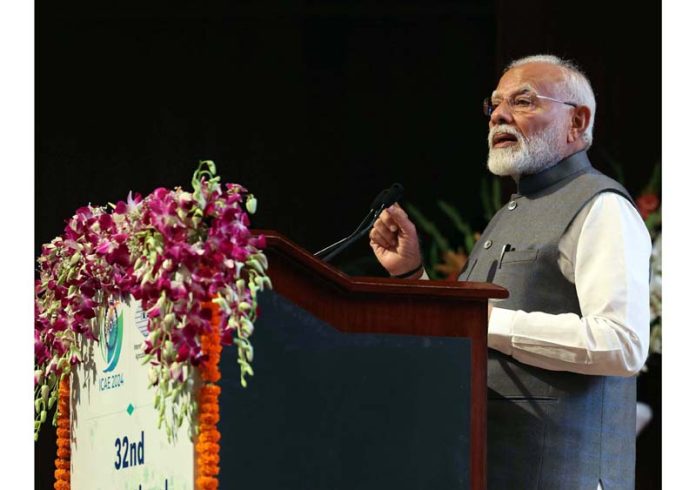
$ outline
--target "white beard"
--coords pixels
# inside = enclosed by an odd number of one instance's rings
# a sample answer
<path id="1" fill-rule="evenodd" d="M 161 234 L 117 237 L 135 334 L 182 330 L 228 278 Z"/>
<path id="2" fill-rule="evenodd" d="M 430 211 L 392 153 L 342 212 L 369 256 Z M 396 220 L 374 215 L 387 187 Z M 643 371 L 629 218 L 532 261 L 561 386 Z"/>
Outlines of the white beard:
<path id="1" fill-rule="evenodd" d="M 564 134 L 560 134 L 558 128 L 551 125 L 541 132 L 527 139 L 514 127 L 507 125 L 498 125 L 490 129 L 488 137 L 489 152 L 487 166 L 493 174 L 501 176 L 510 176 L 517 179 L 521 176 L 535 174 L 554 165 L 564 157 Z M 501 132 L 512 134 L 517 138 L 517 144 L 504 148 L 493 148 L 493 136 Z"/>

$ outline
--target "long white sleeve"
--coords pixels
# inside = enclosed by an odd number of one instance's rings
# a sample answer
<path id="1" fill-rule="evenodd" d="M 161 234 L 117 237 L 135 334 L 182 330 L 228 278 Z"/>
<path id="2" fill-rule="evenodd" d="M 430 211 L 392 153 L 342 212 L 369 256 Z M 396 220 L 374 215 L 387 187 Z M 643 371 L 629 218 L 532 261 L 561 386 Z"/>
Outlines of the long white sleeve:
<path id="1" fill-rule="evenodd" d="M 490 317 L 488 339 L 490 347 L 512 356 L 521 362 L 546 369 L 568 371 L 586 374 L 629 376 L 638 372 L 647 358 L 649 342 L 649 264 L 651 249 L 650 237 L 640 216 L 627 200 L 611 192 L 601 194 L 585 206 L 561 239 L 559 265 L 565 277 L 576 285 L 582 317 L 572 313 L 555 315 L 539 312 L 516 311 L 493 307 Z"/>

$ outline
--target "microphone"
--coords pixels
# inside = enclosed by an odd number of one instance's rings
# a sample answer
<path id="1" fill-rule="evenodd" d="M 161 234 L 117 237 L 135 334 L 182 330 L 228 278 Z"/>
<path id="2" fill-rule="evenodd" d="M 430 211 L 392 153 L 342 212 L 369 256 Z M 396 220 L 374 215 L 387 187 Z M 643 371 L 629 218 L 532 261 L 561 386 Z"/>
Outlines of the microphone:
<path id="1" fill-rule="evenodd" d="M 388 188 L 381 191 L 372 202 L 370 210 L 358 226 L 353 233 L 315 253 L 314 256 L 318 257 L 327 262 L 350 245 L 363 236 L 369 231 L 381 212 L 402 198 L 404 191 L 404 187 L 399 183 L 395 183 Z"/>
<path id="2" fill-rule="evenodd" d="M 399 183 L 394 183 L 390 188 L 385 190 L 385 194 L 383 199 L 381 203 L 381 207 L 380 211 L 390 206 L 398 201 L 403 197 L 404 191 L 404 187 Z"/>
<path id="3" fill-rule="evenodd" d="M 347 238 L 359 232 L 368 220 L 373 219 L 368 225 L 370 228 L 381 212 L 383 210 L 400 200 L 404 192 L 404 188 L 400 183 L 395 183 L 388 188 L 381 191 L 372 202 L 369 212 L 353 233 Z"/>
<path id="4" fill-rule="evenodd" d="M 372 203 L 370 207 L 371 212 L 372 211 L 378 208 L 384 201 L 385 196 L 386 196 L 390 189 L 383 189 L 375 198 Z"/>

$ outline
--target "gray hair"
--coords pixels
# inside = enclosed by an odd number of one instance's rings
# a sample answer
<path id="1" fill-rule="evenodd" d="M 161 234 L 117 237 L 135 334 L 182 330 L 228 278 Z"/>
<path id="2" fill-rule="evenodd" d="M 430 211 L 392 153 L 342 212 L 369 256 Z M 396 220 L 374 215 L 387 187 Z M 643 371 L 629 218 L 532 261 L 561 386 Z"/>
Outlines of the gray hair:
<path id="1" fill-rule="evenodd" d="M 590 111 L 590 117 L 588 126 L 582 137 L 587 144 L 586 149 L 591 146 L 593 139 L 593 130 L 596 108 L 596 102 L 593 90 L 588 78 L 576 64 L 568 60 L 562 59 L 553 55 L 532 55 L 512 61 L 505 69 L 504 73 L 513 68 L 530 63 L 545 63 L 555 65 L 562 68 L 565 76 L 565 82 L 562 88 L 563 96 L 569 101 L 581 105 L 589 107 Z"/>

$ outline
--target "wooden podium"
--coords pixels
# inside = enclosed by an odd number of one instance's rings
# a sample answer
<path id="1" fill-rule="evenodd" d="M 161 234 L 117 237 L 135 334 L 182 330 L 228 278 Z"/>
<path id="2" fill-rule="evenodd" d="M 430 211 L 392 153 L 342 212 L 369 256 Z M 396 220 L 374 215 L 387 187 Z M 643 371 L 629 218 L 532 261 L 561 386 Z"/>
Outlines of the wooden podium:
<path id="1" fill-rule="evenodd" d="M 507 297 L 507 290 L 492 284 L 351 277 L 320 261 L 275 231 L 258 231 L 268 238 L 267 254 L 273 291 L 261 293 L 259 318 L 252 339 L 255 349 L 254 374 L 247 388 L 240 388 L 235 349 L 225 349 L 222 359 L 220 488 L 269 489 L 448 489 L 486 489 L 486 433 L 487 299 Z"/>

